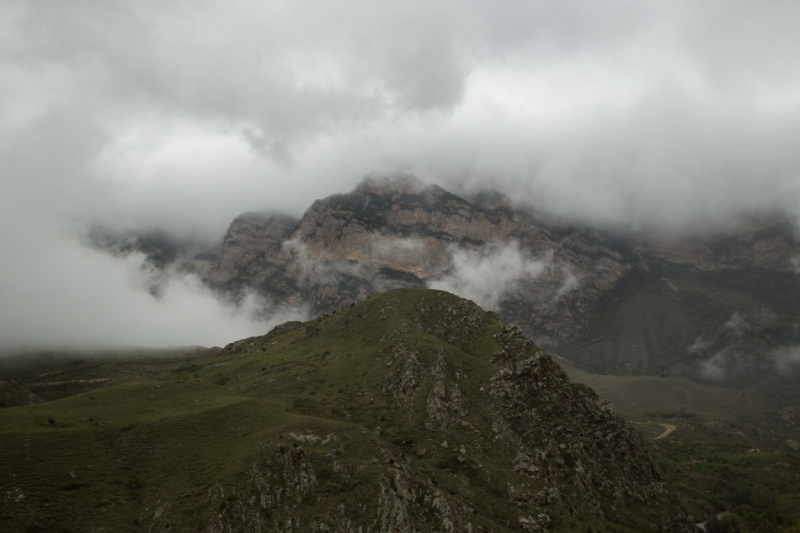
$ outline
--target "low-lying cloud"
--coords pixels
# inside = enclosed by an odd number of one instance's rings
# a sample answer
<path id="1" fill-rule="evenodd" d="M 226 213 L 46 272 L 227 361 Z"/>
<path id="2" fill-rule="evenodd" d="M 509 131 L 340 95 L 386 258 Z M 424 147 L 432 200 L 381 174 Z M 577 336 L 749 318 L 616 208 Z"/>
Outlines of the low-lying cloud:
<path id="1" fill-rule="evenodd" d="M 224 303 L 193 275 L 174 272 L 167 276 L 160 272 L 156 280 L 141 254 L 133 254 L 120 258 L 86 248 L 76 240 L 66 239 L 52 244 L 38 263 L 30 263 L 27 257 L 5 257 L 6 274 L 16 281 L 0 285 L 0 299 L 5 303 L 0 310 L 3 333 L 0 349 L 6 352 L 55 348 L 92 348 L 121 346 L 222 345 L 244 337 L 266 333 L 272 327 L 287 320 L 304 318 L 303 309 L 268 309 L 266 316 L 264 304 L 252 293 L 237 305 Z"/>
<path id="2" fill-rule="evenodd" d="M 299 287 L 304 288 L 315 286 L 324 286 L 337 287 L 349 278 L 362 279 L 366 278 L 364 266 L 356 262 L 333 260 L 326 256 L 316 257 L 309 253 L 306 245 L 296 237 L 283 243 L 283 248 L 290 254 L 293 267 L 297 269 L 296 278 Z"/>
<path id="3" fill-rule="evenodd" d="M 719 382 L 728 380 L 751 379 L 758 376 L 779 374 L 783 376 L 793 376 L 800 367 L 800 348 L 797 344 L 796 326 L 791 327 L 781 321 L 775 313 L 768 309 L 761 308 L 734 312 L 729 319 L 711 334 L 697 339 L 687 350 L 688 354 L 696 359 L 696 370 L 699 377 L 712 381 Z"/>
<path id="4" fill-rule="evenodd" d="M 796 112 L 800 96 L 800 4 L 735 1 L 647 3 L 621 0 L 603 4 L 574 0 L 559 2 L 482 1 L 427 3 L 418 1 L 390 2 L 219 2 L 38 2 L 11 0 L 0 4 L 0 238 L 5 245 L 0 271 L 3 331 L 27 332 L 30 343 L 47 329 L 67 340 L 99 338 L 89 318 L 64 328 L 25 302 L 35 300 L 63 310 L 79 300 L 87 310 L 114 294 L 122 314 L 149 309 L 130 297 L 125 275 L 106 280 L 97 272 L 95 290 L 87 273 L 100 261 L 86 251 L 86 268 L 67 268 L 64 236 L 80 225 L 97 223 L 120 231 L 161 229 L 179 236 L 217 240 L 233 218 L 244 211 L 278 210 L 298 217 L 313 200 L 352 189 L 365 174 L 403 172 L 459 192 L 494 187 L 521 203 L 575 220 L 617 228 L 680 234 L 726 228 L 754 211 L 782 210 L 795 214 L 800 203 L 800 115 Z M 465 273 L 452 283 L 491 303 L 497 297 Z M 114 273 L 126 271 L 116 263 L 107 264 Z"/>
<path id="5" fill-rule="evenodd" d="M 490 244 L 477 249 L 467 249 L 454 246 L 449 249 L 453 259 L 449 270 L 444 276 L 432 280 L 427 283 L 429 288 L 447 291 L 473 301 L 486 310 L 496 310 L 502 298 L 519 287 L 522 282 L 535 280 L 543 274 L 549 265 L 549 259 L 536 259 L 521 249 L 517 242 L 499 244 Z"/>
<path id="6" fill-rule="evenodd" d="M 782 346 L 773 350 L 773 356 L 775 360 L 777 371 L 781 374 L 785 376 L 793 375 L 797 372 L 800 361 L 800 346 Z"/>

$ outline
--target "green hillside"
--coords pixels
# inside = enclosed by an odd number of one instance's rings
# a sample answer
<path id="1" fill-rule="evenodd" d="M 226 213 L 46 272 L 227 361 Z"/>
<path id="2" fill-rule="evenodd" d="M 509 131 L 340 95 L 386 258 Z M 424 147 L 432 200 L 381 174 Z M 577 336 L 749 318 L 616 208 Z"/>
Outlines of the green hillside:
<path id="1" fill-rule="evenodd" d="M 797 525 L 800 513 L 800 392 L 792 380 L 775 380 L 739 388 L 711 387 L 684 379 L 643 376 L 618 376 L 591 374 L 577 369 L 562 359 L 556 358 L 567 369 L 572 381 L 588 385 L 613 404 L 641 433 L 664 478 L 692 516 L 699 520 L 718 513 L 732 511 L 740 531 L 800 531 Z"/>
<path id="2" fill-rule="evenodd" d="M 81 392 L 43 403 L 0 410 L 0 522 L 7 531 L 495 531 L 626 531 L 689 530 L 680 508 L 666 493 L 637 433 L 587 387 L 570 385 L 562 369 L 517 330 L 471 303 L 444 292 L 405 288 L 382 294 L 348 310 L 307 323 L 287 323 L 266 335 L 238 341 L 212 356 L 176 359 L 71 361 L 71 382 L 92 379 Z M 29 382 L 53 378 L 28 371 Z"/>

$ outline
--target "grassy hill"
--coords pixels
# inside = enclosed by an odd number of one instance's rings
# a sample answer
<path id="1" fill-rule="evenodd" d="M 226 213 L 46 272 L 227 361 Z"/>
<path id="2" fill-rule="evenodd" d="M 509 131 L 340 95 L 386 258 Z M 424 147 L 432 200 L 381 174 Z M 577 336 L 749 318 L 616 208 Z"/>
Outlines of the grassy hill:
<path id="1" fill-rule="evenodd" d="M 53 369 L 16 369 L 22 386 L 68 381 L 84 390 L 66 389 L 45 403 L 0 410 L 0 523 L 8 531 L 495 531 L 627 531 L 688 530 L 680 508 L 666 492 L 636 430 L 620 418 L 587 387 L 570 384 L 561 368 L 512 327 L 467 301 L 439 291 L 407 289 L 383 293 L 345 311 L 307 323 L 288 323 L 263 336 L 241 340 L 216 353 L 149 358 L 139 355 L 126 358 L 75 359 Z"/>

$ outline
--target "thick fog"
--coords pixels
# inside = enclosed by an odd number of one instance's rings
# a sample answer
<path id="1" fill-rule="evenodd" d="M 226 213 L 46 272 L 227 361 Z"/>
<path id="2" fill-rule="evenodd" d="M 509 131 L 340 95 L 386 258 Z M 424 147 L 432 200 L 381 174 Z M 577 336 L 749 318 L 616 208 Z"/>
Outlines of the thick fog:
<path id="1" fill-rule="evenodd" d="M 233 217 L 247 210 L 273 209 L 297 216 L 315 199 L 351 189 L 365 174 L 405 172 L 460 193 L 494 187 L 518 201 L 564 217 L 615 228 L 656 231 L 672 235 L 725 228 L 753 212 L 781 210 L 797 216 L 800 194 L 800 5 L 796 2 L 613 2 L 568 1 L 366 2 L 148 1 L 64 2 L 6 0 L 0 4 L 0 211 L 3 258 L 0 262 L 0 344 L 12 347 L 66 343 L 221 344 L 266 327 L 212 299 L 190 276 L 173 279 L 159 299 L 140 289 L 137 258 L 113 259 L 82 246 L 81 236 L 87 223 L 123 230 L 161 228 L 178 235 L 216 240 Z"/>

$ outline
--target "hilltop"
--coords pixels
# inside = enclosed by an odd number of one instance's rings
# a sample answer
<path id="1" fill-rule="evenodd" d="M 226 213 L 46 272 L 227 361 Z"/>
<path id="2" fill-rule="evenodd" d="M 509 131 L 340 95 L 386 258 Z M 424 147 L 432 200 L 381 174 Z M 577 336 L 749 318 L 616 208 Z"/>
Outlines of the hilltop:
<path id="1" fill-rule="evenodd" d="M 438 290 L 404 289 L 390 291 L 307 323 L 289 322 L 264 335 L 233 342 L 221 351 L 167 365 L 142 365 L 137 373 L 119 374 L 90 390 L 54 401 L 0 410 L 1 469 L 2 521 L 13 529 L 78 531 L 107 529 L 117 531 L 546 531 L 688 531 L 688 523 L 679 504 L 669 495 L 637 432 L 589 388 L 571 383 L 562 368 L 515 327 L 468 301 Z"/>

